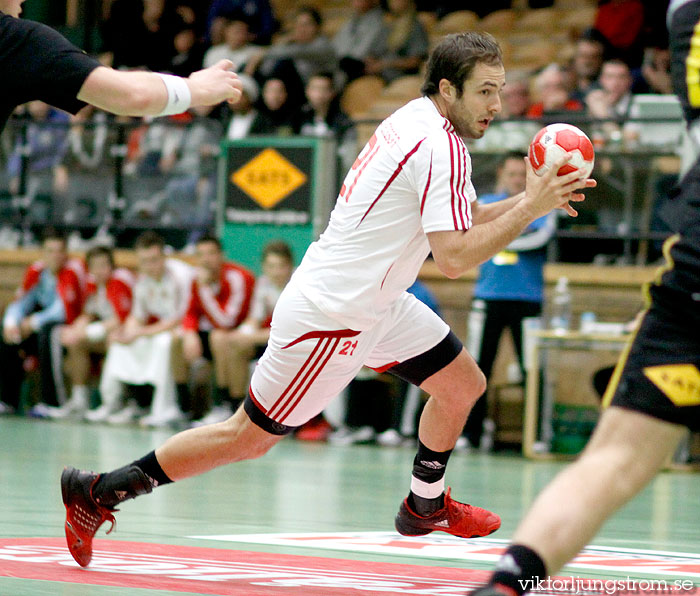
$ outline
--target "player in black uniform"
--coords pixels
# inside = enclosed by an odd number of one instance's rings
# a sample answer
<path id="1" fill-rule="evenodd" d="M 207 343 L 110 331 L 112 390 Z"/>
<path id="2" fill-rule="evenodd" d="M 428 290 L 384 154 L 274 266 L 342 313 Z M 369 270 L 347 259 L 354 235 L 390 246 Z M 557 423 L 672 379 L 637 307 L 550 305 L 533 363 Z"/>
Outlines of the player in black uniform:
<path id="1" fill-rule="evenodd" d="M 487 586 L 473 592 L 479 596 L 518 596 L 537 587 L 536 581 L 555 573 L 591 540 L 605 520 L 646 486 L 673 453 L 685 427 L 700 431 L 700 159 L 681 180 L 663 216 L 675 233 L 664 245 L 666 265 L 660 268 L 655 281 L 646 288 L 646 309 L 630 344 L 620 358 L 604 398 L 608 405 L 588 445 L 578 460 L 561 472 L 539 496 L 513 536 L 513 543 L 504 554 Z M 673 87 L 683 106 L 691 138 L 700 148 L 700 0 L 671 0 L 668 13 Z"/>
<path id="2" fill-rule="evenodd" d="M 196 72 L 186 79 L 169 75 L 146 72 L 123 72 L 102 66 L 73 45 L 53 29 L 38 23 L 18 19 L 24 0 L 0 0 L 0 80 L 2 84 L 0 95 L 0 132 L 16 106 L 32 100 L 40 100 L 74 114 L 88 103 L 107 111 L 122 115 L 164 115 L 182 113 L 192 106 L 214 105 L 224 101 L 238 101 L 241 85 L 234 73 L 228 70 L 233 65 L 228 61 L 222 61 L 210 68 Z"/>

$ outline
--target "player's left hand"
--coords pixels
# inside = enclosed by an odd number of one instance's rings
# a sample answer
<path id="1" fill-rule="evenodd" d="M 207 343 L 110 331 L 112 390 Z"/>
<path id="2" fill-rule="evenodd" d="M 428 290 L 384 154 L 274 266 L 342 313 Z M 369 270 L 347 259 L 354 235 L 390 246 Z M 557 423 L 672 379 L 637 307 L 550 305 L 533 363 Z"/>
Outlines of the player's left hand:
<path id="1" fill-rule="evenodd" d="M 577 193 L 573 192 L 566 196 L 566 200 L 557 208 L 565 210 L 571 217 L 577 217 L 578 211 L 569 203 L 574 202 L 580 202 L 584 201 L 586 197 L 583 193 Z M 579 182 L 576 188 L 592 188 L 598 185 L 596 179 L 586 179 L 581 186 Z"/>

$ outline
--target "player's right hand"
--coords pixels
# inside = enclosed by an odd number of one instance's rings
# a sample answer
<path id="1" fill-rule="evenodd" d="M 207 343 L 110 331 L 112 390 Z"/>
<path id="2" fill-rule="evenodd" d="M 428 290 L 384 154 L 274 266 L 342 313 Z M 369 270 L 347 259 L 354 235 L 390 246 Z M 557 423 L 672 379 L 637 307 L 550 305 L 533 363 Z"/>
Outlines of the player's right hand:
<path id="1" fill-rule="evenodd" d="M 579 172 L 575 171 L 562 176 L 556 175 L 560 168 L 570 160 L 572 154 L 568 153 L 554 163 L 551 169 L 541 176 L 536 175 L 532 166 L 525 157 L 527 172 L 525 199 L 533 210 L 535 219 L 544 215 L 556 208 L 561 208 L 574 218 L 579 213 L 571 206 L 570 202 L 580 202 L 585 200 L 585 194 L 575 192 L 582 189 L 595 187 L 598 183 L 593 179 L 582 179 Z"/>
<path id="2" fill-rule="evenodd" d="M 204 106 L 215 105 L 224 101 L 235 103 L 240 99 L 242 92 L 242 85 L 236 74 L 232 71 L 233 63 L 229 60 L 221 60 L 214 65 L 193 73 L 187 79 L 192 96 L 191 106 Z"/>

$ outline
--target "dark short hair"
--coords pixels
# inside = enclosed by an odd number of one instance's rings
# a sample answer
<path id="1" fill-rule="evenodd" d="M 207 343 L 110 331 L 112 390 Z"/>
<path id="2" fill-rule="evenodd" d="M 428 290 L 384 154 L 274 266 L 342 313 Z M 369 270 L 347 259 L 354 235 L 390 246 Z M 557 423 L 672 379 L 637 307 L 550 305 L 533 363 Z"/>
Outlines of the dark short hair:
<path id="1" fill-rule="evenodd" d="M 62 242 L 66 247 L 67 243 L 67 233 L 63 230 L 57 229 L 51 226 L 47 226 L 42 232 L 42 242 L 45 242 L 49 240 L 58 240 Z"/>
<path id="2" fill-rule="evenodd" d="M 139 235 L 136 240 L 134 246 L 135 250 L 146 249 L 156 246 L 163 250 L 165 246 L 165 242 L 162 236 L 152 230 L 148 230 Z"/>
<path id="3" fill-rule="evenodd" d="M 291 249 L 287 243 L 281 240 L 275 240 L 266 244 L 262 252 L 262 258 L 263 262 L 271 253 L 286 259 L 289 263 L 293 263 L 293 257 Z"/>
<path id="4" fill-rule="evenodd" d="M 483 62 L 491 65 L 502 64 L 502 54 L 500 46 L 494 37 L 488 33 L 469 31 L 445 36 L 432 51 L 428 60 L 425 80 L 421 90 L 423 95 L 435 95 L 439 93 L 439 83 L 443 78 L 449 81 L 456 87 L 458 98 L 462 95 L 464 82 L 469 79 L 477 63 Z"/>
<path id="5" fill-rule="evenodd" d="M 101 256 L 106 256 L 112 268 L 114 268 L 115 265 L 113 252 L 111 248 L 103 245 L 98 245 L 100 246 L 95 246 L 88 250 L 86 254 L 86 261 L 89 263 L 94 257 Z"/>
<path id="6" fill-rule="evenodd" d="M 206 234 L 198 239 L 195 245 L 202 245 L 200 244 L 210 243 L 216 245 L 216 246 L 220 252 L 222 249 L 222 245 L 219 239 L 214 236 L 210 234 Z"/>

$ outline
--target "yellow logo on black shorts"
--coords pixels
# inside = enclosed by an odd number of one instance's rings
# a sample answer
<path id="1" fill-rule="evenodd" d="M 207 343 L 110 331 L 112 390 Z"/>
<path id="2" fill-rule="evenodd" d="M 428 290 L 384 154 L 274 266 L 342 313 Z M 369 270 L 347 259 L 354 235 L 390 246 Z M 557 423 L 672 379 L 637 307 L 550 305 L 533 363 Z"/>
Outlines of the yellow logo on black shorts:
<path id="1" fill-rule="evenodd" d="M 691 406 L 700 405 L 700 372 L 696 366 L 691 364 L 677 364 L 673 365 L 662 365 L 643 368 L 644 375 L 653 383 L 677 406 Z"/>

